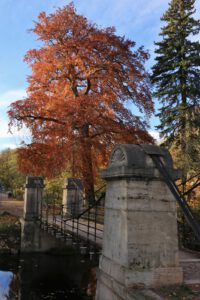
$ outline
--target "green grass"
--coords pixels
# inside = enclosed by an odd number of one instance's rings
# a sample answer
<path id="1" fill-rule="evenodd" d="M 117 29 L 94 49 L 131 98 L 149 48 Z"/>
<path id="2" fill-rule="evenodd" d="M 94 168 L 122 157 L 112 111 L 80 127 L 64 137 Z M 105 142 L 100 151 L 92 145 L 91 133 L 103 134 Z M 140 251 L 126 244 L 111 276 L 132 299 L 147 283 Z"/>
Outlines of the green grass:
<path id="1" fill-rule="evenodd" d="M 190 287 L 183 284 L 184 285 L 182 285 L 174 290 L 170 295 L 169 294 L 170 299 L 175 299 L 173 300 L 177 299 L 181 300 L 182 299 L 191 299 L 187 297 L 194 294 L 191 288 Z"/>
<path id="2" fill-rule="evenodd" d="M 10 251 L 13 252 L 13 253 L 18 251 L 20 247 L 20 234 L 21 232 L 20 227 L 20 223 L 18 218 L 9 214 L 10 213 L 2 213 L 4 214 L 0 215 L 0 253 L 9 253 Z"/>
<path id="3" fill-rule="evenodd" d="M 18 218 L 9 214 L 10 213 L 2 213 L 4 214 L 0 215 L 0 234 L 5 234 L 14 233 L 14 232 L 19 230 L 19 226 L 20 224 Z"/>

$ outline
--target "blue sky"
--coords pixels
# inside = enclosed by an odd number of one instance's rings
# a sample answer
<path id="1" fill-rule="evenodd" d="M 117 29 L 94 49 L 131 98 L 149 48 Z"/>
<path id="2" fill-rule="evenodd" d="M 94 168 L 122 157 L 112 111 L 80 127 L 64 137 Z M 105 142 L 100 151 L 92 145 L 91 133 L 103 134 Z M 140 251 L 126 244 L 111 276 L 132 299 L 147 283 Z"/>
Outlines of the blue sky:
<path id="1" fill-rule="evenodd" d="M 26 78 L 30 71 L 26 64 L 23 61 L 23 57 L 28 50 L 37 46 L 36 36 L 27 31 L 32 27 L 40 11 L 53 12 L 58 7 L 68 4 L 71 1 L 57 0 L 0 0 L 0 34 L 1 38 L 0 55 L 0 150 L 8 147 L 15 148 L 23 139 L 27 139 L 28 131 L 24 130 L 19 133 L 15 129 L 12 135 L 8 134 L 8 130 L 6 112 L 10 103 L 16 100 L 24 98 L 26 94 L 25 92 L 27 85 Z M 158 41 L 158 35 L 161 25 L 160 18 L 168 6 L 168 0 L 99 0 L 75 0 L 74 3 L 78 13 L 85 15 L 90 21 L 94 22 L 103 27 L 108 26 L 115 26 L 118 34 L 123 35 L 134 40 L 137 46 L 144 45 L 150 52 L 151 58 L 147 64 L 148 70 L 152 66 L 154 54 L 154 41 Z M 151 131 L 155 132 L 154 126 L 159 121 L 154 117 L 151 118 Z M 197 16 L 200 19 L 200 0 L 196 0 Z"/>

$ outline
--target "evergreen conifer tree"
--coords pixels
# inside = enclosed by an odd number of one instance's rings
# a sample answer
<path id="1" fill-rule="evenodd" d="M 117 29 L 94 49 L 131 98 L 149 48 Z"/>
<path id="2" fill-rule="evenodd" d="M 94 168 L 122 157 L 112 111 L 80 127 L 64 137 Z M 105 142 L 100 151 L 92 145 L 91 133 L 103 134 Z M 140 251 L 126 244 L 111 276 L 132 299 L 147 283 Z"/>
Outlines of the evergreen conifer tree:
<path id="1" fill-rule="evenodd" d="M 159 101 L 161 105 L 158 115 L 160 119 L 160 125 L 156 127 L 160 132 L 166 145 L 174 148 L 179 159 L 179 167 L 183 168 L 185 172 L 185 176 L 191 168 L 195 169 L 199 165 L 200 153 L 200 119 L 199 115 L 200 109 L 200 44 L 197 40 L 197 35 L 200 31 L 200 20 L 194 19 L 195 7 L 195 0 L 171 0 L 169 7 L 160 20 L 165 22 L 160 33 L 162 40 L 156 43 L 156 61 L 152 71 L 152 82 L 155 88 L 154 95 Z"/>

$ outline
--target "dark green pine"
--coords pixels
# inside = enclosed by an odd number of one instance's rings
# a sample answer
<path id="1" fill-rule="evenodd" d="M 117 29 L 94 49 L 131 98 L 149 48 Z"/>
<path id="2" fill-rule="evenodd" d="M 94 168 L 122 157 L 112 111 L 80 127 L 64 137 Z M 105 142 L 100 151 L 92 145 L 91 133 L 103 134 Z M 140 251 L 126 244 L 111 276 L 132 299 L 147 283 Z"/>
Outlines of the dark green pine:
<path id="1" fill-rule="evenodd" d="M 164 14 L 161 19 L 165 23 L 160 32 L 161 40 L 156 43 L 156 54 L 155 63 L 152 69 L 152 75 L 151 77 L 154 88 L 154 96 L 159 100 L 161 107 L 157 115 L 160 119 L 160 124 L 157 128 L 164 140 L 166 145 L 180 147 L 182 155 L 191 161 L 196 159 L 195 153 L 200 153 L 199 149 L 200 131 L 199 109 L 200 99 L 200 44 L 195 37 L 200 31 L 200 21 L 194 18 L 195 9 L 194 8 L 195 0 L 171 0 L 168 10 Z"/>

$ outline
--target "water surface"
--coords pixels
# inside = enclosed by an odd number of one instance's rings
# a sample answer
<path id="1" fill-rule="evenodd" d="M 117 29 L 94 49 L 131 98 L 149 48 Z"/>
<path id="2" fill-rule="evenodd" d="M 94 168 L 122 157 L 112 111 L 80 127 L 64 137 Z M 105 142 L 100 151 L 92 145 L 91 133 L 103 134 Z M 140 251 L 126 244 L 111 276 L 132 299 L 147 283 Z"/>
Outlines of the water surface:
<path id="1" fill-rule="evenodd" d="M 0 256 L 0 300 L 41 300 L 39 299 L 56 300 L 75 300 L 92 299 L 87 294 L 91 292 L 89 287 L 94 284 L 94 268 L 97 264 L 97 262 L 91 261 L 88 257 L 75 253 L 65 255 L 29 254 L 19 256 L 3 255 Z"/>

